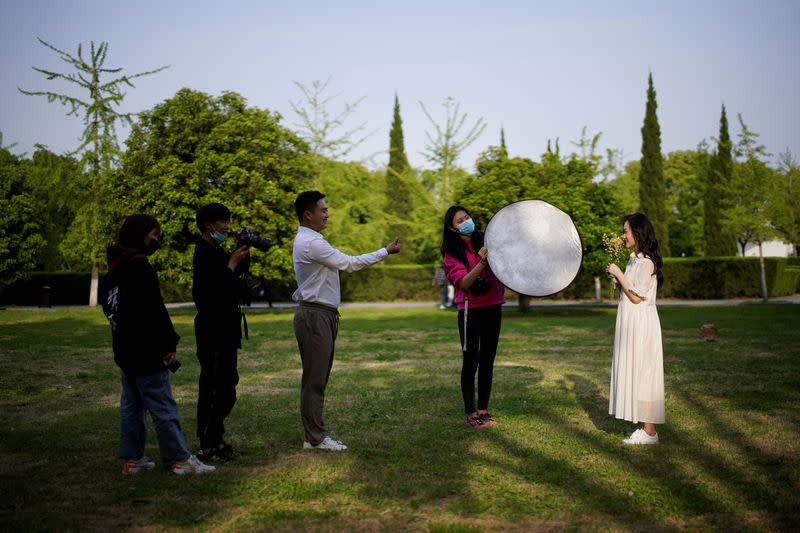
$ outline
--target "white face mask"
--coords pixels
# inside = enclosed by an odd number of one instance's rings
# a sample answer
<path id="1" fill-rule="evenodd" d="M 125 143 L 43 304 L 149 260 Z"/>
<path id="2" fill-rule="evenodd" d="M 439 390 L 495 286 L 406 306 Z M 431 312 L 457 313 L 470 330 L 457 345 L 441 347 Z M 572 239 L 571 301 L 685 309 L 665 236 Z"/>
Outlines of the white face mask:
<path id="1" fill-rule="evenodd" d="M 475 229 L 475 225 L 472 218 L 465 220 L 460 224 L 457 227 L 458 232 L 463 235 L 471 235 Z"/>

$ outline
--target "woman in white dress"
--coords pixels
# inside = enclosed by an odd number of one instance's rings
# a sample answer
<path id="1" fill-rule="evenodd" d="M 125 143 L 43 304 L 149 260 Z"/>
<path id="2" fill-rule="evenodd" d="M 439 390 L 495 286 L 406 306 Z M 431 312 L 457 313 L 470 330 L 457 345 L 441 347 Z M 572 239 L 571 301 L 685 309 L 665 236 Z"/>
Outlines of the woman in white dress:
<path id="1" fill-rule="evenodd" d="M 617 280 L 621 292 L 616 322 L 610 389 L 609 414 L 634 423 L 642 422 L 642 427 L 634 431 L 630 437 L 623 441 L 627 444 L 656 444 L 660 441 L 654 425 L 664 423 L 664 395 L 663 354 L 661 328 L 656 306 L 657 289 L 663 282 L 661 254 L 652 224 L 643 213 L 625 216 L 623 238 L 626 246 L 634 249 L 624 273 L 613 262 L 607 266 L 607 272 Z"/>

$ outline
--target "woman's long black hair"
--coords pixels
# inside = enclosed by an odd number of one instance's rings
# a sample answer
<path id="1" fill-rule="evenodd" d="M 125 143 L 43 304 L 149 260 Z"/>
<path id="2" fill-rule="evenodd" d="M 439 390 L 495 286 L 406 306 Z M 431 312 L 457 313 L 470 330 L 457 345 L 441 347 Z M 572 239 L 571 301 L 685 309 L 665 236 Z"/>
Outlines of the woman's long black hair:
<path id="1" fill-rule="evenodd" d="M 444 215 L 441 248 L 442 257 L 446 254 L 459 260 L 469 267 L 466 255 L 466 245 L 460 234 L 450 229 L 453 223 L 453 218 L 458 211 L 465 211 L 472 219 L 472 216 L 467 209 L 457 204 L 450 207 Z M 484 234 L 476 229 L 470 237 L 473 250 L 477 251 L 484 246 Z"/>
<path id="2" fill-rule="evenodd" d="M 127 216 L 120 228 L 117 242 L 107 248 L 107 256 L 109 267 L 109 274 L 111 274 L 120 266 L 135 256 L 145 256 L 145 238 L 153 229 L 160 228 L 160 224 L 156 218 L 147 214 L 140 213 Z"/>
<path id="3" fill-rule="evenodd" d="M 632 232 L 638 248 L 637 252 L 641 252 L 646 257 L 651 259 L 654 263 L 658 286 L 661 287 L 664 279 L 662 271 L 663 262 L 658 241 L 655 235 L 655 231 L 653 226 L 649 219 L 643 213 L 635 213 L 624 216 L 624 222 L 628 223 Z"/>

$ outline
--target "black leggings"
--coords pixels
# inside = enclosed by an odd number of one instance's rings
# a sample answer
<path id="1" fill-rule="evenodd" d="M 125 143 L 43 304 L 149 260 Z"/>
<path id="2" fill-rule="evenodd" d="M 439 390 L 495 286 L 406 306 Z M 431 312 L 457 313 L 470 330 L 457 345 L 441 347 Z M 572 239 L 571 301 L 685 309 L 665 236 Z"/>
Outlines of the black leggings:
<path id="1" fill-rule="evenodd" d="M 501 326 L 501 304 L 487 307 L 469 308 L 467 314 L 467 347 L 464 351 L 464 310 L 458 311 L 458 325 L 462 348 L 463 361 L 461 375 L 461 388 L 464 402 L 465 412 L 468 414 L 476 411 L 475 396 L 475 374 L 478 373 L 478 399 L 477 406 L 478 410 L 487 410 L 492 386 L 493 368 Z"/>

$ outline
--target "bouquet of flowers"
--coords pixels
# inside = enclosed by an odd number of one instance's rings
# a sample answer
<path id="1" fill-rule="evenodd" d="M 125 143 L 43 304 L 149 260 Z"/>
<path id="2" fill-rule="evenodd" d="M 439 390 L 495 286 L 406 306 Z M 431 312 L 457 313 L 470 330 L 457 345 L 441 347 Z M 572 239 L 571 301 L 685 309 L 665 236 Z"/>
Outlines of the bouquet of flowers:
<path id="1" fill-rule="evenodd" d="M 626 247 L 622 235 L 604 234 L 602 239 L 605 252 L 611 262 L 619 264 L 622 260 L 626 258 Z M 612 276 L 610 276 L 613 282 L 613 286 L 616 287 L 618 281 Z"/>
<path id="2" fill-rule="evenodd" d="M 618 235 L 605 234 L 602 238 L 604 249 L 609 258 L 609 262 L 617 263 L 626 258 L 627 256 L 625 243 L 622 236 Z"/>

